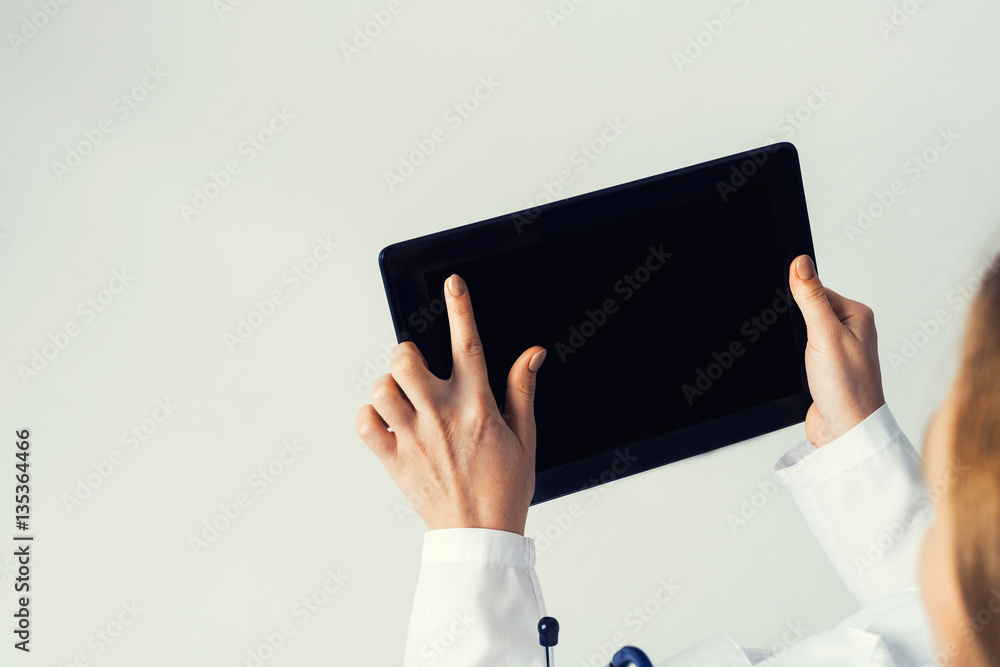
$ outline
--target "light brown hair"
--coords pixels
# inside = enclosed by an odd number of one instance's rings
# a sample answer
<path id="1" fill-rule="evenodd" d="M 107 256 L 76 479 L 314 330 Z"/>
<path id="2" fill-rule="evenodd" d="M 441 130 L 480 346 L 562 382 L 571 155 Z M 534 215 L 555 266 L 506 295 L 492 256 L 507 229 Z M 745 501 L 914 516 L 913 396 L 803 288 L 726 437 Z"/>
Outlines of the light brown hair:
<path id="1" fill-rule="evenodd" d="M 993 262 L 970 310 L 955 389 L 956 408 L 951 461 L 959 461 L 968 468 L 951 489 L 955 553 L 961 592 L 972 635 L 990 665 L 1000 665 L 1000 525 L 1000 255 Z"/>

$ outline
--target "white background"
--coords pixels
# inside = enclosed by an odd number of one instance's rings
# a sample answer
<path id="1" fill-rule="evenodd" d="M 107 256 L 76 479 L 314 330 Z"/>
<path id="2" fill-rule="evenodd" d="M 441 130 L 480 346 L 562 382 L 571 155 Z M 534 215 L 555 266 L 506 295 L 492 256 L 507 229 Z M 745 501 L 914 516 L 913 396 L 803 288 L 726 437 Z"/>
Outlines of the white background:
<path id="1" fill-rule="evenodd" d="M 14 429 L 31 428 L 33 632 L 30 657 L 12 649 L 13 546 L 0 549 L 3 664 L 244 665 L 267 633 L 290 621 L 295 632 L 265 665 L 400 664 L 424 527 L 355 432 L 354 415 L 367 400 L 364 372 L 395 342 L 376 261 L 380 248 L 394 242 L 525 208 L 562 169 L 574 170 L 567 194 L 583 193 L 786 139 L 799 149 L 820 274 L 828 285 L 876 311 L 887 401 L 918 449 L 929 415 L 948 384 L 965 313 L 954 292 L 998 246 L 997 3 L 909 0 L 910 17 L 887 33 L 894 6 L 888 1 L 586 2 L 553 25 L 557 1 L 481 3 L 435 0 L 409 1 L 365 48 L 348 59 L 342 49 L 388 2 L 245 2 L 222 14 L 211 2 L 68 2 L 36 32 L 24 26 L 42 9 L 30 0 L 10 0 L 3 5 L 0 238 L 0 416 L 4 444 L 0 449 L 0 541 L 13 545 Z M 793 623 L 814 631 L 837 622 L 858 607 L 826 561 L 787 494 L 779 491 L 735 531 L 728 518 L 768 482 L 775 459 L 804 437 L 800 426 L 613 483 L 564 530 L 555 519 L 577 496 L 532 508 L 527 535 L 562 533 L 540 550 L 537 566 L 549 612 L 563 623 L 560 664 L 587 662 L 619 631 L 658 661 L 706 636 L 726 630 L 745 646 L 771 647 Z M 438 126 L 448 138 L 404 183 L 391 190 L 384 175 Z M 253 502 L 198 555 L 189 540 L 241 492 Z M 224 339 L 275 288 L 285 301 L 232 352 Z M 637 631 L 625 615 L 655 595 L 659 578 L 673 578 L 682 591 Z M 473 93 L 482 75 L 501 84 L 458 129 L 444 123 L 443 112 Z M 582 173 L 570 158 L 614 117 L 628 126 Z M 340 245 L 297 290 L 282 280 L 285 272 L 311 254 L 319 236 Z M 196 215 L 185 221 L 180 210 L 232 159 L 242 170 Z M 167 398 L 179 407 L 133 452 L 120 439 Z M 293 606 L 321 586 L 329 569 L 349 578 L 305 624 Z M 248 479 L 294 439 L 303 450 L 259 495 Z M 907 188 L 874 223 L 853 238 L 848 228 L 898 178 Z M 267 126 L 276 108 L 295 116 L 251 162 L 240 144 Z M 734 19 L 686 66 L 674 60 L 725 9 Z M 134 277 L 90 322 L 77 308 L 101 296 L 116 269 Z M 20 371 L 70 322 L 80 329 L 34 376 Z M 115 102 L 141 84 L 149 66 L 167 73 L 123 119 Z M 67 174 L 58 165 L 108 118 L 114 129 Z M 117 449 L 124 460 L 78 504 L 66 500 Z M 109 646 L 96 638 L 132 600 L 144 610 Z M 938 159 L 915 179 L 905 163 L 926 150 Z M 920 336 L 921 324 L 942 308 L 949 320 L 930 337 Z M 906 363 L 889 363 L 915 335 L 920 350 Z M 958 138 L 935 155 L 934 139 L 949 127 Z M 817 105 L 817 87 L 833 95 Z M 782 119 L 800 113 L 798 128 Z"/>

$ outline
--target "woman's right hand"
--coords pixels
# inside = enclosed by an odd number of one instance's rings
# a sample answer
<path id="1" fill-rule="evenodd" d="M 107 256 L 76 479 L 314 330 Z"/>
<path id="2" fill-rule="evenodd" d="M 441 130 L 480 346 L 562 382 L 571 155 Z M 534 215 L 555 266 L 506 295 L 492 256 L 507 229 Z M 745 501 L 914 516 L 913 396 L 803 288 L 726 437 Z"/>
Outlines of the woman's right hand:
<path id="1" fill-rule="evenodd" d="M 806 321 L 808 341 L 804 356 L 809 388 L 814 402 L 809 408 L 805 422 L 806 438 L 818 448 L 844 434 L 871 414 L 885 403 L 878 357 L 876 330 L 873 311 L 867 305 L 847 299 L 822 285 L 809 255 L 801 255 L 791 263 L 789 279 L 792 294 Z"/>

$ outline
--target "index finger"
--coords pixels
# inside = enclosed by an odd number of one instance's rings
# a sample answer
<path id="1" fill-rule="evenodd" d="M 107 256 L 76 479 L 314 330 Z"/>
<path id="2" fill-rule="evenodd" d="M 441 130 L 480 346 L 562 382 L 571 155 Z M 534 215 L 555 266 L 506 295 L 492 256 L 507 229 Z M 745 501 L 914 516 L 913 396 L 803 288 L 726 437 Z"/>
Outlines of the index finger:
<path id="1" fill-rule="evenodd" d="M 467 285 L 459 275 L 453 274 L 446 281 L 446 302 L 450 328 L 453 363 L 452 377 L 466 377 L 483 386 L 487 383 L 487 373 L 482 345 L 476 324 Z"/>

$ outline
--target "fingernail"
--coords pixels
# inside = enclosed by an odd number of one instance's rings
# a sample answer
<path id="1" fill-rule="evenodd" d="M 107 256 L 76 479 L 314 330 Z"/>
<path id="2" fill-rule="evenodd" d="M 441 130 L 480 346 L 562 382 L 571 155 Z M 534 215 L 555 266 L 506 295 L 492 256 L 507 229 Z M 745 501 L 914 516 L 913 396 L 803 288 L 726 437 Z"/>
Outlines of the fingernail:
<path id="1" fill-rule="evenodd" d="M 448 289 L 451 294 L 456 297 L 462 296 L 466 290 L 466 285 L 462 278 L 456 274 L 454 274 L 448 278 Z"/>
<path id="2" fill-rule="evenodd" d="M 812 260 L 810 256 L 805 256 L 796 262 L 796 270 L 798 277 L 802 280 L 813 280 L 816 276 L 816 271 Z"/>
<path id="3" fill-rule="evenodd" d="M 547 351 L 543 349 L 543 350 L 535 354 L 531 359 L 528 366 L 530 372 L 537 372 L 541 366 L 545 359 Z"/>

